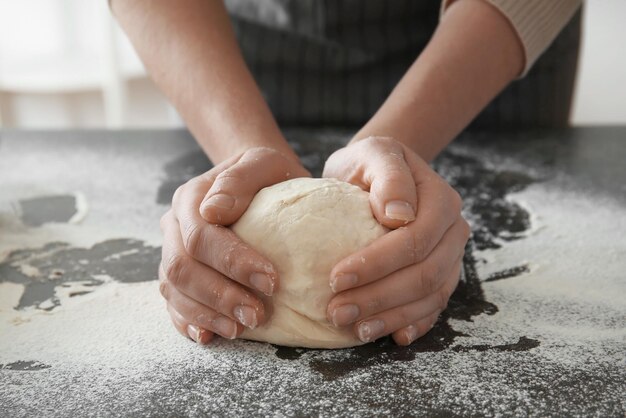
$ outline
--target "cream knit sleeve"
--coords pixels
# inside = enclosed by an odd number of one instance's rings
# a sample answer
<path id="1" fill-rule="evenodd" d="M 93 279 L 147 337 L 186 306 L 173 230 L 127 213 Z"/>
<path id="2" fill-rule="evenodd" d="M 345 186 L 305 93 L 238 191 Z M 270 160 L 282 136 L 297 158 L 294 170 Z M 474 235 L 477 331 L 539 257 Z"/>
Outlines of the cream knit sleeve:
<path id="1" fill-rule="evenodd" d="M 525 67 L 520 77 L 524 76 L 541 54 L 545 51 L 581 5 L 582 0 L 486 0 L 498 9 L 509 21 L 515 30 L 523 46 L 525 55 Z M 447 8 L 455 0 L 442 0 L 441 17 Z"/>

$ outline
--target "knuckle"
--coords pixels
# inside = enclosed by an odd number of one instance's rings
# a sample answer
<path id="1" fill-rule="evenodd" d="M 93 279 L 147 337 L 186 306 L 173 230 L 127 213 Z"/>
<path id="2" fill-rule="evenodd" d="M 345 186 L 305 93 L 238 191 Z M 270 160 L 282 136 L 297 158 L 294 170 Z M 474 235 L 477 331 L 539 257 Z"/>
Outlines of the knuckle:
<path id="1" fill-rule="evenodd" d="M 258 146 L 260 147 L 255 147 L 248 150 L 247 153 L 251 155 L 258 155 L 256 156 L 267 155 L 278 154 L 278 152 L 274 149 L 269 147 L 263 146 Z"/>
<path id="2" fill-rule="evenodd" d="M 164 231 L 165 227 L 165 226 L 170 220 L 171 213 L 171 209 L 161 216 L 159 224 L 160 226 L 161 231 Z"/>
<path id="3" fill-rule="evenodd" d="M 260 159 L 267 159 L 273 161 L 275 161 L 279 159 L 283 159 L 283 155 L 278 151 L 272 148 L 268 147 L 260 146 L 262 147 L 255 147 L 248 150 L 244 153 L 244 158 L 253 160 Z"/>
<path id="4" fill-rule="evenodd" d="M 425 322 L 428 327 L 428 329 L 430 329 L 439 321 L 440 315 L 442 311 L 438 310 L 434 312 Z"/>
<path id="5" fill-rule="evenodd" d="M 432 315 L 426 318 L 419 321 L 416 325 L 417 332 L 418 338 L 423 336 L 427 334 L 433 327 L 437 320 L 438 314 L 437 314 L 433 316 Z"/>
<path id="6" fill-rule="evenodd" d="M 363 140 L 362 139 L 363 143 L 368 143 L 376 146 L 391 147 L 395 149 L 399 149 L 400 148 L 396 141 L 392 137 L 378 136 L 369 136 Z"/>
<path id="7" fill-rule="evenodd" d="M 191 222 L 186 228 L 183 241 L 185 250 L 192 256 L 200 253 L 204 244 L 204 235 L 203 230 L 198 224 Z"/>
<path id="8" fill-rule="evenodd" d="M 471 228 L 468 222 L 463 218 L 461 218 L 462 229 L 465 240 L 466 241 L 468 240 L 471 234 Z"/>
<path id="9" fill-rule="evenodd" d="M 417 338 L 424 336 L 431 329 L 431 325 L 428 321 L 421 321 L 415 325 L 417 333 Z"/>
<path id="10" fill-rule="evenodd" d="M 375 296 L 369 299 L 365 305 L 366 311 L 370 313 L 376 313 L 381 311 L 382 309 L 386 304 L 386 300 L 384 296 L 380 295 L 375 295 Z"/>
<path id="11" fill-rule="evenodd" d="M 217 176 L 215 181 L 211 190 L 212 194 L 217 194 L 224 191 L 224 189 L 227 189 L 228 183 L 232 181 L 245 181 L 247 178 L 246 173 L 241 164 L 238 163 L 227 169 L 223 171 Z"/>
<path id="12" fill-rule="evenodd" d="M 404 305 L 399 308 L 397 313 L 399 321 L 403 324 L 408 324 L 412 322 L 413 318 L 413 311 L 411 305 Z"/>
<path id="13" fill-rule="evenodd" d="M 208 305 L 217 312 L 224 315 L 232 317 L 234 306 L 245 302 L 247 304 L 254 304 L 254 302 L 248 294 L 242 290 L 239 285 L 227 279 L 223 280 L 217 279 L 210 280 L 207 286 L 206 296 L 208 301 Z"/>
<path id="14" fill-rule="evenodd" d="M 169 295 L 168 290 L 168 284 L 167 280 L 160 280 L 159 283 L 159 291 L 162 296 L 165 300 L 168 300 Z"/>
<path id="15" fill-rule="evenodd" d="M 219 312 L 229 315 L 231 314 L 231 307 L 236 304 L 243 299 L 238 288 L 232 284 L 228 284 L 224 285 L 216 295 L 215 304 L 215 309 Z"/>
<path id="16" fill-rule="evenodd" d="M 339 169 L 342 161 L 351 159 L 354 154 L 353 150 L 343 147 L 345 148 L 340 148 L 332 153 L 327 159 L 325 165 L 325 170 L 330 168 L 333 169 Z M 360 145 L 358 143 L 351 146 L 356 148 Z"/>
<path id="17" fill-rule="evenodd" d="M 451 205 L 454 210 L 455 213 L 460 213 L 462 209 L 463 203 L 463 201 L 459 193 L 454 188 L 450 187 L 450 198 L 452 205 Z"/>
<path id="18" fill-rule="evenodd" d="M 250 168 L 254 165 L 253 162 L 262 159 L 266 159 L 270 152 L 260 148 L 253 148 L 244 152 L 244 153 L 239 161 L 233 165 L 227 168 L 217 175 L 212 187 L 212 193 L 219 193 L 229 189 L 236 189 L 240 182 L 246 182 L 253 176 L 258 174 Z"/>
<path id="19" fill-rule="evenodd" d="M 449 294 L 446 289 L 443 289 L 436 293 L 437 297 L 437 306 L 440 311 L 442 311 L 446 309 L 448 304 L 449 296 Z"/>
<path id="20" fill-rule="evenodd" d="M 214 258 L 216 262 L 220 263 L 222 273 L 230 278 L 235 279 L 237 275 L 238 271 L 238 261 L 244 258 L 240 243 L 235 243 L 222 250 L 218 257 L 217 254 L 214 254 Z"/>
<path id="21" fill-rule="evenodd" d="M 184 193 L 186 184 L 182 184 L 184 185 L 179 186 L 175 191 L 172 198 L 172 203 L 174 204 L 180 200 L 182 194 Z"/>
<path id="22" fill-rule="evenodd" d="M 388 161 L 386 165 L 383 179 L 385 183 L 397 185 L 405 187 L 415 187 L 415 186 L 407 182 L 407 178 L 408 174 L 402 166 L 394 161 Z"/>
<path id="23" fill-rule="evenodd" d="M 437 284 L 441 269 L 440 266 L 430 263 L 422 266 L 422 273 L 418 284 L 419 290 L 423 295 L 433 294 L 437 289 Z"/>
<path id="24" fill-rule="evenodd" d="M 192 312 L 190 316 L 194 324 L 207 324 L 211 322 L 211 320 L 215 318 L 216 314 L 209 309 L 203 308 L 195 308 Z"/>
<path id="25" fill-rule="evenodd" d="M 453 277 L 450 281 L 451 286 L 450 287 L 447 293 L 449 299 L 456 290 L 460 281 L 461 277 L 461 272 L 462 264 L 460 260 L 459 263 L 459 267 Z"/>
<path id="26" fill-rule="evenodd" d="M 271 167 L 279 168 L 281 174 L 285 173 L 287 177 L 296 174 L 301 168 L 300 164 L 295 161 L 291 158 L 279 151 L 274 149 L 263 147 L 259 153 L 259 157 L 265 159 L 264 163 Z"/>
<path id="27" fill-rule="evenodd" d="M 220 311 L 223 296 L 225 292 L 223 283 L 219 280 L 211 279 L 206 281 L 206 286 L 204 294 L 205 298 L 206 296 L 207 305 L 215 310 Z"/>
<path id="28" fill-rule="evenodd" d="M 186 267 L 189 262 L 188 257 L 180 254 L 175 254 L 167 260 L 164 267 L 166 279 L 168 281 L 175 287 L 179 287 L 184 284 L 186 278 L 185 273 Z"/>
<path id="29" fill-rule="evenodd" d="M 422 235 L 419 236 L 415 234 L 409 229 L 405 227 L 399 229 L 402 233 L 409 259 L 413 265 L 422 261 L 426 257 L 429 246 L 428 238 L 426 236 Z"/>

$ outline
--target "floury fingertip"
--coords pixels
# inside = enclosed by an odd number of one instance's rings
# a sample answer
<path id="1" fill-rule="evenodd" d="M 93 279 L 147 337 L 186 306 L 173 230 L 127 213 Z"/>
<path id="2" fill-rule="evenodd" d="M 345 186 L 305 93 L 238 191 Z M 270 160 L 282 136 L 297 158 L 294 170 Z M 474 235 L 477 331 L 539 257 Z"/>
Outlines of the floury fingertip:
<path id="1" fill-rule="evenodd" d="M 378 319 L 373 319 L 375 320 L 365 321 L 358 325 L 358 336 L 361 341 L 366 343 L 373 341 L 382 335 L 384 331 L 385 325 L 383 321 Z"/>
<path id="2" fill-rule="evenodd" d="M 353 273 L 339 273 L 331 279 L 330 284 L 331 289 L 333 293 L 337 293 L 350 288 L 354 287 L 358 281 L 358 277 Z"/>
<path id="3" fill-rule="evenodd" d="M 409 325 L 405 330 L 405 336 L 407 340 L 407 344 L 410 344 L 417 339 L 418 335 L 417 336 L 418 331 L 416 326 L 412 325 Z"/>
<path id="4" fill-rule="evenodd" d="M 190 338 L 197 343 L 201 343 L 201 332 L 200 328 L 190 323 L 187 327 L 187 333 Z"/>
<path id="5" fill-rule="evenodd" d="M 234 307 L 234 315 L 240 323 L 248 328 L 253 329 L 257 327 L 258 323 L 257 314 L 255 309 L 249 306 L 242 305 Z"/>
<path id="6" fill-rule="evenodd" d="M 274 289 L 274 283 L 272 279 L 269 275 L 262 273 L 254 272 L 256 273 L 252 273 L 249 280 L 251 285 L 256 289 L 268 296 L 272 296 Z"/>
<path id="7" fill-rule="evenodd" d="M 213 319 L 212 323 L 212 327 L 214 331 L 221 335 L 222 337 L 230 339 L 235 339 L 237 332 L 237 326 L 235 322 L 228 318 L 223 316 L 218 316 L 217 318 Z"/>

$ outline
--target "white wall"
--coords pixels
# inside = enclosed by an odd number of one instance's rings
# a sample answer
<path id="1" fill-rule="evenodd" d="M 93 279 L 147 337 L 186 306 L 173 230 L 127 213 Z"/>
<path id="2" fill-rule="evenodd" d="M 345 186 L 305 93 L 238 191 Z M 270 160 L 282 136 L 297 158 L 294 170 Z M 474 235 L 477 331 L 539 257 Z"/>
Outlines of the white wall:
<path id="1" fill-rule="evenodd" d="M 105 0 L 0 0 L 0 113 L 4 113 L 4 125 L 25 128 L 103 127 L 106 122 L 102 94 L 107 85 L 104 80 L 108 61 L 104 52 L 110 42 L 107 29 L 111 23 Z M 585 5 L 583 44 L 572 119 L 573 124 L 626 124 L 626 22 L 626 0 L 588 0 Z M 141 64 L 121 30 L 113 22 L 116 53 L 120 60 L 119 68 L 126 92 L 123 127 L 159 127 L 178 126 L 182 123 L 171 107 L 147 78 Z"/>
<path id="2" fill-rule="evenodd" d="M 583 43 L 572 118 L 572 124 L 626 124 L 626 0 L 589 0 L 585 4 Z"/>
<path id="3" fill-rule="evenodd" d="M 121 94 L 120 106 L 113 104 L 123 115 L 118 127 L 159 127 L 180 126 L 181 122 L 173 109 L 146 76 L 145 70 L 125 36 L 111 17 L 106 0 L 0 0 L 0 118 L 5 126 L 24 128 L 58 128 L 111 126 L 110 110 L 112 105 L 104 98 Z"/>

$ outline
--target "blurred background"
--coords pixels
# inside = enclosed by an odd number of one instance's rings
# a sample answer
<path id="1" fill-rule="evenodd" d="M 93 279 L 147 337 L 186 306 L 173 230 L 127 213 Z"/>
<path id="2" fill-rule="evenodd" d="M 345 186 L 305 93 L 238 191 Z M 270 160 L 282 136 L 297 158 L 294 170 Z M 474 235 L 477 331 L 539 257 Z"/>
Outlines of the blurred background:
<path id="1" fill-rule="evenodd" d="M 0 126 L 10 128 L 161 128 L 182 126 L 183 122 L 150 80 L 126 37 L 112 18 L 106 0 L 0 0 Z M 626 124 L 626 28 L 623 19 L 626 14 L 626 0 L 590 0 L 585 2 L 582 50 L 571 121 L 573 125 Z"/>

